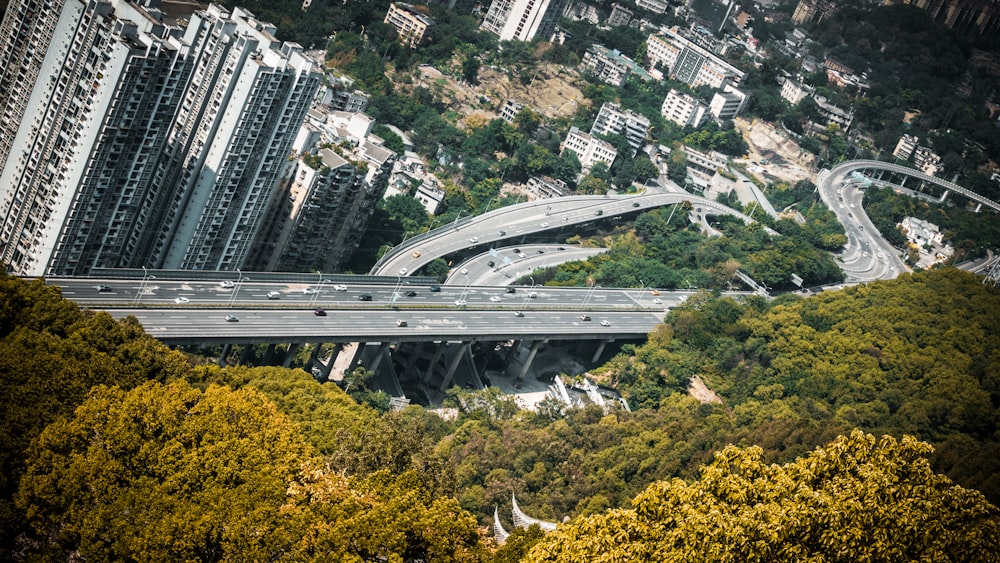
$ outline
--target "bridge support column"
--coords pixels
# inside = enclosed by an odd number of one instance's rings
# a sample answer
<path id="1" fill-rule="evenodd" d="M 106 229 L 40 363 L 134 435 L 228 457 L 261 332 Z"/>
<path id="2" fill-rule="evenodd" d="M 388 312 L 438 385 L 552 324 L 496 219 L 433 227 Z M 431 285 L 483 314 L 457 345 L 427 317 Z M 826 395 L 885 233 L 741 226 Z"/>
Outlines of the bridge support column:
<path id="1" fill-rule="evenodd" d="M 437 347 L 430 361 L 427 369 L 422 380 L 424 383 L 428 383 L 431 379 L 438 361 L 439 361 L 446 348 L 446 343 L 442 341 L 437 343 Z"/>
<path id="2" fill-rule="evenodd" d="M 301 343 L 290 343 L 282 363 L 282 367 L 289 368 L 296 354 L 301 347 Z"/>
<path id="3" fill-rule="evenodd" d="M 269 366 L 273 363 L 273 359 L 275 351 L 275 343 L 269 343 L 266 348 L 263 359 L 263 364 Z"/>
<path id="4" fill-rule="evenodd" d="M 591 363 L 596 363 L 599 359 L 603 352 L 607 344 L 613 342 L 615 339 L 606 339 L 601 341 L 594 354 L 591 360 Z"/>
<path id="5" fill-rule="evenodd" d="M 323 379 L 327 381 L 330 380 L 331 374 L 336 361 L 337 357 L 343 346 L 341 343 L 334 343 L 329 359 L 325 367 L 321 367 Z"/>
<path id="6" fill-rule="evenodd" d="M 319 354 L 322 348 L 322 342 L 316 342 L 311 353 L 308 362 L 308 366 L 310 370 L 318 361 Z"/>
<path id="7" fill-rule="evenodd" d="M 218 365 L 221 367 L 227 367 L 227 359 L 229 355 L 232 351 L 232 344 L 227 343 L 223 347 L 223 349 L 218 359 Z"/>
<path id="8" fill-rule="evenodd" d="M 506 353 L 505 362 L 508 366 L 512 362 L 521 344 L 521 340 L 514 340 L 509 348 Z"/>
<path id="9" fill-rule="evenodd" d="M 358 365 L 363 357 L 364 350 L 367 344 L 366 342 L 356 342 L 356 348 L 347 369 L 345 373 L 349 373 L 355 369 Z"/>
<path id="10" fill-rule="evenodd" d="M 528 355 L 515 381 L 515 387 L 518 387 L 523 381 L 529 370 L 534 358 L 536 355 L 541 345 L 548 341 L 546 339 L 541 339 L 533 342 Z"/>
<path id="11" fill-rule="evenodd" d="M 950 192 L 949 190 L 945 190 L 939 200 L 940 202 L 944 202 Z"/>
<path id="12" fill-rule="evenodd" d="M 411 343 L 411 345 L 407 346 L 410 355 L 405 364 L 400 374 L 399 373 L 400 379 L 405 379 L 407 375 L 411 372 L 422 354 L 421 343 Z M 397 346 L 397 354 L 405 344 L 401 343 Z"/>
<path id="13" fill-rule="evenodd" d="M 253 356 L 253 344 L 245 344 L 241 354 L 239 361 L 240 365 L 248 365 Z"/>
<path id="14" fill-rule="evenodd" d="M 455 371 L 471 345 L 473 341 L 467 341 L 462 343 L 449 365 L 446 373 L 441 384 L 440 391 L 443 392 L 451 385 Z"/>
<path id="15" fill-rule="evenodd" d="M 381 342 L 371 366 L 367 366 L 369 370 L 375 372 L 383 359 L 390 353 L 388 351 L 390 344 L 389 342 Z"/>

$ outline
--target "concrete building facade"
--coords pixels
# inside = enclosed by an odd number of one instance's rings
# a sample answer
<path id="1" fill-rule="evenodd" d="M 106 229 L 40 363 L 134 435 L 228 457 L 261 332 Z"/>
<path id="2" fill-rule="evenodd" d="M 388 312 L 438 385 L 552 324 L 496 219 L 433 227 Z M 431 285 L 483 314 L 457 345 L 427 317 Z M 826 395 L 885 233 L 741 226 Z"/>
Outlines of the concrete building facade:
<path id="1" fill-rule="evenodd" d="M 726 84 L 721 91 L 714 94 L 709 106 L 710 112 L 716 119 L 723 120 L 732 119 L 740 114 L 746 106 L 749 97 L 747 93 L 730 84 Z"/>
<path id="2" fill-rule="evenodd" d="M 670 76 L 695 88 L 702 85 L 707 85 L 713 88 L 721 88 L 727 81 L 737 86 L 743 77 L 744 73 L 715 54 L 680 34 L 676 28 L 662 30 L 660 34 L 651 34 L 647 40 L 647 67 L 662 66 Z"/>
<path id="3" fill-rule="evenodd" d="M 390 4 L 383 22 L 392 26 L 396 29 L 400 41 L 411 48 L 417 48 L 428 36 L 435 21 L 409 4 L 395 2 Z"/>
<path id="4" fill-rule="evenodd" d="M 563 144 L 562 151 L 569 150 L 573 151 L 579 159 L 583 168 L 588 169 L 598 162 L 604 162 L 610 167 L 617 155 L 617 149 L 612 145 L 572 126 Z"/>
<path id="5" fill-rule="evenodd" d="M 548 41 L 555 31 L 558 21 L 569 0 L 493 0 L 481 25 L 482 28 L 498 36 L 500 41 L 514 40 L 521 41 L 531 41 L 536 35 Z"/>
<path id="6" fill-rule="evenodd" d="M 699 100 L 689 95 L 674 89 L 670 89 L 661 107 L 661 113 L 666 119 L 683 127 L 698 127 L 706 120 L 709 113 L 709 107 Z"/>
<path id="7" fill-rule="evenodd" d="M 632 149 L 633 156 L 645 142 L 648 137 L 649 130 L 651 126 L 649 119 L 642 115 L 627 109 L 622 109 L 619 105 L 612 102 L 605 102 L 599 111 L 590 132 L 593 135 L 619 134 L 625 137 Z"/>

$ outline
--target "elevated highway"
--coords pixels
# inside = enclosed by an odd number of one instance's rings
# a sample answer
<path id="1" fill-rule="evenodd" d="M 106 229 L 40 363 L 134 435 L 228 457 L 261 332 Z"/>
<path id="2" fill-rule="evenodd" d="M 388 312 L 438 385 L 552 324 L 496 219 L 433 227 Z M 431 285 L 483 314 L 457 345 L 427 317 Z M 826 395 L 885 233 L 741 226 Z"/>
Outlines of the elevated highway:
<path id="1" fill-rule="evenodd" d="M 705 215 L 733 215 L 748 223 L 754 222 L 752 218 L 725 205 L 693 194 L 672 192 L 634 195 L 592 196 L 573 196 L 528 202 L 501 208 L 479 216 L 461 219 L 405 241 L 387 252 L 370 271 L 371 275 L 407 275 L 417 271 L 434 259 L 456 252 L 519 244 L 529 235 L 565 234 L 566 229 L 625 215 L 632 215 L 654 208 L 690 202 L 692 219 L 701 221 Z"/>

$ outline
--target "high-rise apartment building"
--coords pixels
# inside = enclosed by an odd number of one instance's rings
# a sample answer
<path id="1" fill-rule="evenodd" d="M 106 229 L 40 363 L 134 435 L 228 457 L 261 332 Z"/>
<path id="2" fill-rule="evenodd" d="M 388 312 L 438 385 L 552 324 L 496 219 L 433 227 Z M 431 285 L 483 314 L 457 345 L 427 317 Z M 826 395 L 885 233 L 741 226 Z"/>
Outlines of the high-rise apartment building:
<path id="1" fill-rule="evenodd" d="M 511 40 L 526 41 L 532 40 L 537 35 L 547 40 L 552 36 L 568 0 L 493 0 L 480 27 L 498 36 L 501 41 Z"/>
<path id="2" fill-rule="evenodd" d="M 192 17 L 186 30 L 166 24 L 153 0 L 138 4 L 124 0 L 68 0 L 49 4 L 18 0 L 0 26 L 16 35 L 4 38 L 3 49 L 26 55 L 3 69 L 2 81 L 9 92 L 0 134 L 12 148 L 0 173 L 0 258 L 12 273 L 28 275 L 81 275 L 96 267 L 155 267 L 229 269 L 241 266 L 290 145 L 320 80 L 297 45 L 282 44 L 274 38 L 274 28 L 237 9 L 231 14 L 214 5 Z M 33 58 L 38 47 L 45 53 L 41 65 Z"/>
<path id="3" fill-rule="evenodd" d="M 390 4 L 383 23 L 391 25 L 396 29 L 400 41 L 411 48 L 416 48 L 427 38 L 434 23 L 433 19 L 409 4 L 395 2 Z"/>
<path id="4" fill-rule="evenodd" d="M 574 127 L 569 131 L 562 145 L 562 151 L 571 150 L 577 155 L 583 168 L 588 170 L 598 162 L 603 162 L 610 167 L 613 163 L 617 155 L 617 149 L 612 145 Z"/>

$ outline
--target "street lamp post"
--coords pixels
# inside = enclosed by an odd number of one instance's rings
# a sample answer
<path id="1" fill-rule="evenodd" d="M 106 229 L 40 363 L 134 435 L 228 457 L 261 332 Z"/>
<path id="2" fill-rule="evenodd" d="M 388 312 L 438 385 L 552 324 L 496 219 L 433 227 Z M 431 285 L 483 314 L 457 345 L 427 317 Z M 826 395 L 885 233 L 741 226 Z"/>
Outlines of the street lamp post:
<path id="1" fill-rule="evenodd" d="M 251 279 L 243 276 L 241 271 L 238 267 L 236 270 L 239 276 L 236 285 L 232 294 L 229 301 L 229 305 L 232 305 L 235 301 L 244 281 L 248 281 Z"/>
<path id="2" fill-rule="evenodd" d="M 143 273 L 143 277 L 141 281 L 135 297 L 134 301 L 137 305 L 141 303 L 141 297 L 146 287 L 147 281 L 149 277 L 147 267 L 142 266 Z"/>
<path id="3" fill-rule="evenodd" d="M 457 229 L 457 225 L 458 221 L 462 215 L 462 213 L 466 210 L 462 209 L 464 210 L 460 210 L 453 223 L 453 227 Z"/>

